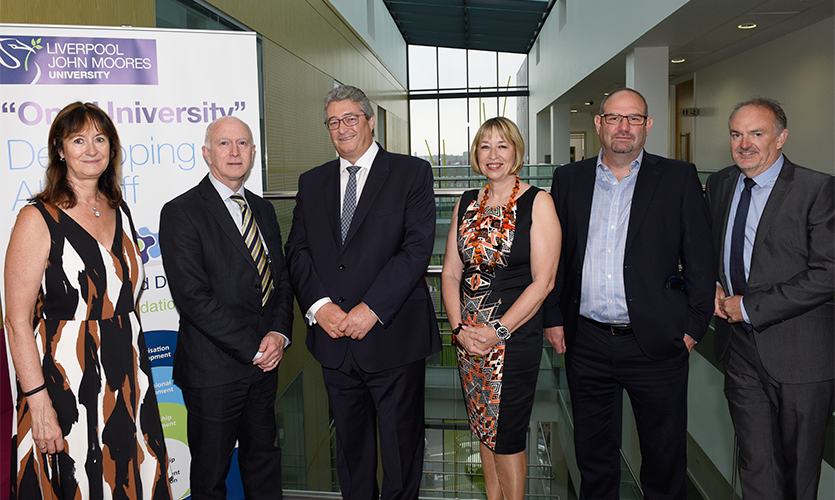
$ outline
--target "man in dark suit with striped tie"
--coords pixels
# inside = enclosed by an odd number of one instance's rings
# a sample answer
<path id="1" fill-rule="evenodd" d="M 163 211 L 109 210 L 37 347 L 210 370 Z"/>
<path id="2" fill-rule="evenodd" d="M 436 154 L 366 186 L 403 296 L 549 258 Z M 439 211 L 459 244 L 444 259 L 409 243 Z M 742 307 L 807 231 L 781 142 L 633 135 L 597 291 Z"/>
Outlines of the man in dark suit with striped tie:
<path id="1" fill-rule="evenodd" d="M 292 329 L 292 292 L 281 244 L 280 231 L 272 205 L 242 186 L 256 156 L 250 128 L 241 120 L 228 115 L 208 125 L 203 153 L 211 172 L 195 187 L 166 204 L 162 209 L 159 233 L 161 250 L 171 292 L 180 313 L 179 334 L 173 369 L 174 380 L 181 387 L 188 412 L 188 437 L 191 454 L 191 493 L 193 500 L 226 498 L 225 479 L 236 440 L 239 444 L 239 462 L 246 499 L 281 499 L 281 451 L 276 444 L 275 400 L 277 387 L 277 367 L 289 342 Z"/>

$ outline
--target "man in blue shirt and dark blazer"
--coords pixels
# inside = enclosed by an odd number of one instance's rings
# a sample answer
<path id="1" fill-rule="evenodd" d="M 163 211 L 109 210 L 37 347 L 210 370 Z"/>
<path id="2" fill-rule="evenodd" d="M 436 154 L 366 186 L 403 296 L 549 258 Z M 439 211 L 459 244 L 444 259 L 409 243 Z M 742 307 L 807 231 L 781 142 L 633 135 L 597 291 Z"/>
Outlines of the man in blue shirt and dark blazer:
<path id="1" fill-rule="evenodd" d="M 345 500 L 398 499 L 416 500 L 421 480 L 424 448 L 425 357 L 441 350 L 438 328 L 425 277 L 434 244 L 436 215 L 431 170 L 427 162 L 413 157 L 389 153 L 373 141 L 374 111 L 365 94 L 358 88 L 343 85 L 331 91 L 325 99 L 325 123 L 339 158 L 300 175 L 292 228 L 285 245 L 292 284 L 308 327 L 306 345 L 320 363 L 336 428 L 337 446 L 337 468 L 342 496 Z M 378 424 L 383 472 L 382 488 L 376 482 Z"/>
<path id="2" fill-rule="evenodd" d="M 644 98 L 632 89 L 619 89 L 605 98 L 594 121 L 601 141 L 600 156 L 555 169 L 551 192 L 563 230 L 562 254 L 554 290 L 544 306 L 546 336 L 558 352 L 566 352 L 567 375 L 574 421 L 575 450 L 581 475 L 580 498 L 617 500 L 620 480 L 620 415 L 616 414 L 623 388 L 631 398 L 642 455 L 640 481 L 646 499 L 685 499 L 688 358 L 693 345 L 704 336 L 711 317 L 716 268 L 711 239 L 709 214 L 694 165 L 649 154 L 642 148 L 652 124 Z"/>
<path id="3" fill-rule="evenodd" d="M 788 135 L 786 115 L 778 102 L 767 98 L 755 98 L 736 105 L 729 120 L 731 153 L 736 164 L 710 176 L 705 190 L 713 218 L 713 232 L 719 265 L 715 298 L 716 356 L 725 366 L 725 392 L 739 445 L 739 472 L 744 499 L 816 499 L 827 424 L 835 407 L 835 261 L 835 177 L 795 165 L 781 153 Z"/>

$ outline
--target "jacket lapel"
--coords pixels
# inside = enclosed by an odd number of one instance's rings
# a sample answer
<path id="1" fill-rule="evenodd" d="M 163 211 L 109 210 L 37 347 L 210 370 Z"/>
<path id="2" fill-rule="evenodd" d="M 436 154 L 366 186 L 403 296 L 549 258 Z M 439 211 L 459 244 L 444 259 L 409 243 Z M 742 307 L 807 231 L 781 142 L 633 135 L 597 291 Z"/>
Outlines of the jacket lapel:
<path id="1" fill-rule="evenodd" d="M 784 163 L 781 171 L 773 187 L 759 222 L 756 233 L 754 244 L 752 249 L 751 262 L 757 262 L 757 254 L 769 232 L 770 228 L 781 208 L 783 203 L 792 187 L 794 176 L 795 165 L 784 157 Z"/>
<path id="2" fill-rule="evenodd" d="M 375 158 L 356 206 L 355 212 L 348 232 L 346 236 L 343 248 L 348 245 L 358 228 L 361 224 L 368 214 L 388 176 L 389 170 L 389 162 L 388 153 L 380 146 L 379 150 Z"/>
<path id="3" fill-rule="evenodd" d="M 582 167 L 578 183 L 575 192 L 577 196 L 575 197 L 576 217 L 575 223 L 577 228 L 577 254 L 579 257 L 579 265 L 583 264 L 587 243 L 588 235 L 596 176 L 597 157 L 595 155 L 587 164 Z"/>
<path id="4" fill-rule="evenodd" d="M 724 267 L 724 260 L 725 238 L 729 222 L 731 204 L 739 174 L 739 170 L 736 168 L 729 170 L 727 177 L 720 180 L 716 203 L 719 203 L 719 208 L 713 229 L 714 233 L 714 241 L 718 242 L 718 246 L 717 250 L 719 274 L 723 279 L 727 276 Z M 727 289 L 727 283 L 722 283 L 723 287 Z"/>
<path id="5" fill-rule="evenodd" d="M 338 159 L 326 164 L 323 182 L 323 187 L 324 195 L 321 201 L 324 206 L 325 215 L 331 230 L 332 236 L 336 245 L 340 245 L 341 241 L 341 218 L 340 195 L 340 165 Z"/>
<path id="6" fill-rule="evenodd" d="M 211 214 L 224 234 L 229 238 L 231 245 L 243 254 L 248 262 L 255 268 L 255 264 L 241 234 L 224 203 L 217 191 L 208 179 L 208 174 L 200 184 L 200 191 L 207 212 Z"/>
<path id="7" fill-rule="evenodd" d="M 635 239 L 642 222 L 646 214 L 657 186 L 661 177 L 662 169 L 659 164 L 659 157 L 650 154 L 644 151 L 641 168 L 639 169 L 638 176 L 633 193 L 628 227 L 624 255 L 628 254 L 632 243 Z"/>

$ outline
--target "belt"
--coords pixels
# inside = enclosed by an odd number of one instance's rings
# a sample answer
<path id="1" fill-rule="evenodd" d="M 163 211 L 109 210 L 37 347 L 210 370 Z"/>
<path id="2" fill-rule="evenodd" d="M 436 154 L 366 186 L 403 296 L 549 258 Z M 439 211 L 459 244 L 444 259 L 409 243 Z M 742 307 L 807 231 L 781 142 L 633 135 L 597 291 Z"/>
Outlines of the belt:
<path id="1" fill-rule="evenodd" d="M 601 329 L 608 330 L 613 336 L 628 335 L 633 334 L 633 330 L 631 324 L 610 324 L 599 322 L 595 320 L 588 318 L 584 316 L 581 316 L 582 319 L 591 324 Z"/>

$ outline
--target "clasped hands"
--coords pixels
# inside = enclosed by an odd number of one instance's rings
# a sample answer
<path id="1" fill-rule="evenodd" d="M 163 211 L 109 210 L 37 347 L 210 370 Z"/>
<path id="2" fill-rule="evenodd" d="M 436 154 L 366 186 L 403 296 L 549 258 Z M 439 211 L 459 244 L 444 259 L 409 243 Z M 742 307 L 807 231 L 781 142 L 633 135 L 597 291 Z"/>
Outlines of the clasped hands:
<path id="1" fill-rule="evenodd" d="M 456 335 L 456 341 L 470 356 L 486 356 L 500 340 L 496 333 L 496 330 L 490 325 L 476 326 L 461 324 L 460 330 Z"/>
<path id="2" fill-rule="evenodd" d="M 328 302 L 321 307 L 315 314 L 316 321 L 331 338 L 336 339 L 342 337 L 348 337 L 357 340 L 362 340 L 378 320 L 376 316 L 364 302 L 361 302 L 353 308 L 347 314 L 338 306 L 332 302 Z"/>
<path id="3" fill-rule="evenodd" d="M 715 306 L 714 315 L 718 317 L 726 320 L 731 323 L 745 322 L 742 313 L 741 302 L 742 296 L 739 295 L 727 296 L 724 290 L 721 286 L 717 285 L 715 295 Z"/>

